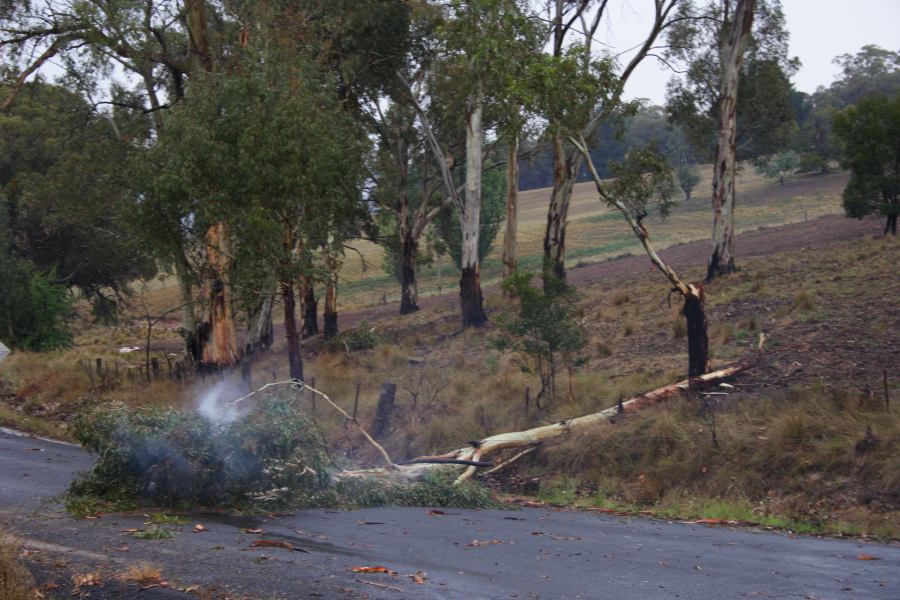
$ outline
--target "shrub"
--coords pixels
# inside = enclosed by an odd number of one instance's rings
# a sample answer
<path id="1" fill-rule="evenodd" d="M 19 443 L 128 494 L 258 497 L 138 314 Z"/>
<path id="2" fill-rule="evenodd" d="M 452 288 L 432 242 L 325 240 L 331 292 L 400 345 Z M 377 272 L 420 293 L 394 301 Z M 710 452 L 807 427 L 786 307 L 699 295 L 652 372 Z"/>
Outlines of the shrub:
<path id="1" fill-rule="evenodd" d="M 541 380 L 541 390 L 535 399 L 539 408 L 542 398 L 553 400 L 555 396 L 557 375 L 561 367 L 579 366 L 586 358 L 581 354 L 587 342 L 577 317 L 575 289 L 555 279 L 548 280 L 542 290 L 531 284 L 532 275 L 528 273 L 516 273 L 503 282 L 503 288 L 519 299 L 519 311 L 515 319 L 502 316 L 496 320 L 503 334 L 494 341 L 498 349 L 511 349 L 524 353 L 530 361 L 521 365 L 524 371 L 537 373 Z"/>
<path id="2" fill-rule="evenodd" d="M 15 349 L 35 351 L 43 351 L 68 346 L 71 342 L 71 334 L 65 321 L 71 312 L 71 299 L 65 286 L 55 284 L 52 277 L 33 270 L 29 263 L 23 260 L 3 256 L 3 261 L 10 258 L 10 262 L 5 266 L 0 266 L 0 331 L 4 332 L 8 344 Z"/>
<path id="3" fill-rule="evenodd" d="M 342 333 L 326 342 L 326 348 L 330 351 L 355 351 L 375 348 L 381 340 L 374 327 L 366 321 L 361 321 L 355 329 Z"/>

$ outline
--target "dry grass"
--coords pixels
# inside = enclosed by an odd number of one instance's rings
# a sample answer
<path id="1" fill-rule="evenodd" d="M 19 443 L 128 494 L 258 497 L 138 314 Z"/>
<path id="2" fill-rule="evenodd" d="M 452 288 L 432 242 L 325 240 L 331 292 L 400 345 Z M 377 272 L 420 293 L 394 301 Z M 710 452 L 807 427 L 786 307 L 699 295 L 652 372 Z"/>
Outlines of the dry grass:
<path id="1" fill-rule="evenodd" d="M 683 400 L 574 438 L 546 451 L 522 476 L 539 474 L 546 479 L 550 497 L 574 485 L 588 492 L 592 504 L 614 503 L 677 513 L 681 516 L 719 517 L 715 514 L 695 514 L 698 506 L 750 506 L 757 522 L 763 517 L 777 516 L 813 525 L 823 531 L 861 533 L 891 537 L 900 537 L 900 513 L 895 508 L 900 500 L 900 417 L 879 403 L 872 404 L 863 395 L 812 388 L 776 393 L 762 401 L 733 402 L 720 408 L 716 426 L 720 447 L 712 445 L 709 425 L 701 418 L 698 400 Z M 734 514 L 724 518 L 754 519 Z M 684 510 L 692 502 L 695 508 Z"/>
<path id="2" fill-rule="evenodd" d="M 19 549 L 18 545 L 2 531 L 0 531 L 0 600 L 26 600 L 39 597 L 35 588 L 33 579 L 27 569 L 18 561 Z"/>

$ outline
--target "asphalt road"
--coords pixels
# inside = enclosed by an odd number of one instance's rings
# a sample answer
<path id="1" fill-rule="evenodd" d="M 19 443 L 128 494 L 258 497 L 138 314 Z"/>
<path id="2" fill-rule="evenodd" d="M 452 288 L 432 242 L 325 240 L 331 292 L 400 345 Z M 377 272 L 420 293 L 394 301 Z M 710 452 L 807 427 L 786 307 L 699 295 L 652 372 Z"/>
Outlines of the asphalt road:
<path id="1" fill-rule="evenodd" d="M 64 513 L 58 498 L 77 470 L 89 467 L 91 458 L 78 447 L 0 432 L 0 524 L 24 541 L 31 563 L 43 581 L 69 582 L 72 574 L 100 570 L 107 586 L 81 589 L 93 598 L 168 598 L 193 596 L 156 588 L 144 591 L 114 583 L 114 576 L 132 565 L 146 561 L 161 568 L 166 579 L 182 587 L 197 585 L 219 597 L 278 598 L 361 598 L 672 599 L 780 598 L 900 600 L 900 546 L 789 535 L 784 533 L 677 523 L 548 509 L 509 511 L 443 509 L 444 514 L 432 514 L 425 508 L 372 509 L 346 512 L 315 510 L 265 518 L 232 516 L 215 513 L 190 513 L 191 524 L 202 523 L 208 531 L 194 534 L 191 525 L 175 528 L 174 539 L 140 541 L 122 530 L 145 527 L 143 514 L 107 515 L 95 520 L 75 520 Z M 256 539 L 284 541 L 306 552 L 275 547 L 251 547 Z M 397 573 L 362 574 L 350 571 L 358 566 L 382 566 Z M 416 583 L 410 575 L 423 573 L 424 583 Z M 862 553 L 878 560 L 858 560 Z M 244 529 L 261 529 L 262 533 L 246 533 Z"/>

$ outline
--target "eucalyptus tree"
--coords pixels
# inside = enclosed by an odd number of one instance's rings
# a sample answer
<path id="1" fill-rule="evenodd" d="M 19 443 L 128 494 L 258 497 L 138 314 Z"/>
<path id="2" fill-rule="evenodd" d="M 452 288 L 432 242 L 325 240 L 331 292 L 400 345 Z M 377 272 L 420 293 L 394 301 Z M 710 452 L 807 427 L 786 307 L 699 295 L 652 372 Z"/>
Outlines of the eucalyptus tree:
<path id="1" fill-rule="evenodd" d="M 418 311 L 418 265 L 421 241 L 429 226 L 450 201 L 450 196 L 441 192 L 443 181 L 440 171 L 432 166 L 431 148 L 418 113 L 426 93 L 426 76 L 433 68 L 438 50 L 437 27 L 442 17 L 440 7 L 426 2 L 418 2 L 410 14 L 404 47 L 394 74 L 384 81 L 380 89 L 371 91 L 364 106 L 365 120 L 376 141 L 376 150 L 370 158 L 371 201 L 377 207 L 379 228 L 378 241 L 386 250 L 385 264 L 398 277 L 401 287 L 400 315 Z M 443 148 L 454 148 L 459 144 L 458 136 L 442 135 Z"/>
<path id="2" fill-rule="evenodd" d="M 359 176 L 364 144 L 356 124 L 341 107 L 329 74 L 320 71 L 301 55 L 278 46 L 278 40 L 264 39 L 249 43 L 240 62 L 230 73 L 212 73 L 191 85 L 203 86 L 174 109 L 161 149 L 170 151 L 167 176 L 181 186 L 185 196 L 197 199 L 192 212 L 202 230 L 204 222 L 222 223 L 232 234 L 230 275 L 243 273 L 242 282 L 275 280 L 282 301 L 291 378 L 304 378 L 296 311 L 295 280 L 309 268 L 308 255 L 350 215 L 355 216 L 359 206 Z M 259 293 L 267 293 L 268 287 L 261 283 Z"/>
<path id="3" fill-rule="evenodd" d="M 549 123 L 549 134 L 553 150 L 553 188 L 548 212 L 543 245 L 543 277 L 565 280 L 565 238 L 573 186 L 583 164 L 583 156 L 568 138 L 573 135 L 586 140 L 590 140 L 601 125 L 633 109 L 621 99 L 625 85 L 639 64 L 653 52 L 660 34 L 675 22 L 673 10 L 681 0 L 653 0 L 652 21 L 643 40 L 623 67 L 608 52 L 598 51 L 596 37 L 602 23 L 609 19 L 610 8 L 607 0 L 591 1 L 548 0 L 545 5 L 550 25 L 547 36 L 549 40 L 549 57 L 544 72 L 545 117 Z"/>
<path id="4" fill-rule="evenodd" d="M 152 115 L 156 140 L 163 135 L 164 123 L 163 109 L 181 100 L 191 78 L 219 69 L 226 58 L 234 55 L 245 39 L 237 23 L 225 17 L 221 7 L 202 0 L 48 0 L 44 2 L 26 2 L 0 14 L 0 45 L 8 61 L 18 69 L 13 79 L 13 93 L 7 96 L 0 108 L 7 109 L 13 104 L 24 83 L 53 58 L 65 66 L 66 78 L 87 94 L 96 94 L 117 68 L 141 82 L 141 92 L 130 105 Z M 210 365 L 218 367 L 233 365 L 237 359 L 232 309 L 224 272 L 228 267 L 229 233 L 222 223 L 210 223 L 207 231 L 193 239 L 184 238 L 183 220 L 191 218 L 190 214 L 177 212 L 177 207 L 188 204 L 180 199 L 155 214 L 167 216 L 166 224 L 154 223 L 148 228 L 156 234 L 157 245 L 169 253 L 169 262 L 175 266 L 183 298 L 182 320 L 187 344 Z M 204 302 L 195 302 L 194 283 L 198 276 L 203 285 Z M 194 308 L 197 304 L 208 311 L 208 320 L 198 325 Z M 201 255 L 205 260 L 191 261 Z"/>
<path id="5" fill-rule="evenodd" d="M 145 117 L 120 108 L 98 114 L 81 96 L 60 86 L 34 82 L 28 83 L 7 113 L 0 113 L 0 189 L 8 214 L 8 224 L 18 252 L 42 273 L 53 273 L 52 280 L 65 288 L 77 289 L 91 304 L 96 319 L 115 320 L 117 303 L 129 297 L 131 281 L 140 276 L 153 276 L 156 267 L 150 256 L 131 235 L 128 210 L 133 188 L 127 168 L 128 161 L 147 134 Z M 0 87 L 0 100 L 10 89 Z"/>
<path id="6" fill-rule="evenodd" d="M 670 117 L 685 129 L 697 152 L 714 160 L 712 200 L 714 217 L 713 244 L 707 271 L 707 281 L 734 271 L 734 222 L 736 161 L 774 153 L 786 147 L 796 127 L 796 111 L 792 102 L 793 92 L 789 79 L 800 63 L 788 56 L 788 36 L 780 0 L 708 0 L 704 2 L 685 1 L 679 8 L 679 23 L 668 31 L 667 58 L 684 71 L 670 81 L 667 92 Z"/>
<path id="7" fill-rule="evenodd" d="M 486 107 L 488 116 L 493 94 L 502 95 L 507 74 L 521 56 L 523 49 L 533 50 L 532 29 L 527 3 L 520 0 L 453 0 L 447 4 L 443 21 L 439 29 L 441 55 L 430 81 L 430 91 L 443 93 L 432 94 L 431 102 L 444 104 L 448 113 L 462 115 L 465 134 L 465 178 L 463 195 L 459 194 L 450 170 L 454 160 L 445 154 L 425 113 L 417 102 L 420 120 L 440 170 L 446 194 L 456 208 L 462 237 L 460 290 L 462 326 L 479 327 L 486 322 L 480 279 L 479 243 L 485 132 L 494 124 L 485 121 Z"/>
<path id="8" fill-rule="evenodd" d="M 378 116 L 370 121 L 378 136 L 378 147 L 372 161 L 374 187 L 371 199 L 379 208 L 380 226 L 379 241 L 385 248 L 387 264 L 395 264 L 401 287 L 400 314 L 408 314 L 419 310 L 417 275 L 421 239 L 438 214 L 446 208 L 448 196 L 441 193 L 442 180 L 439 172 L 430 166 L 429 148 L 417 123 L 415 110 L 407 93 L 401 93 L 382 110 L 378 108 Z"/>

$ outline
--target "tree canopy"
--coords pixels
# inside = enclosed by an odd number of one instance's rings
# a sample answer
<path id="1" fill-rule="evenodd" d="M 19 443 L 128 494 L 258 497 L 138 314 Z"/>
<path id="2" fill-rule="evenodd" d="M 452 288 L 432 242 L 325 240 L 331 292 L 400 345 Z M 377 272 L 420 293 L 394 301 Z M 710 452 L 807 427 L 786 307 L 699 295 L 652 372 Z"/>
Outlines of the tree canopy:
<path id="1" fill-rule="evenodd" d="M 900 214 L 900 96 L 891 100 L 879 95 L 864 97 L 854 106 L 849 107 L 835 115 L 834 130 L 843 147 L 842 165 L 850 170 L 850 178 L 843 194 L 843 203 L 847 215 L 854 218 L 862 218 L 871 214 L 879 214 L 886 217 L 885 233 L 889 232 L 896 235 L 898 214 Z"/>

